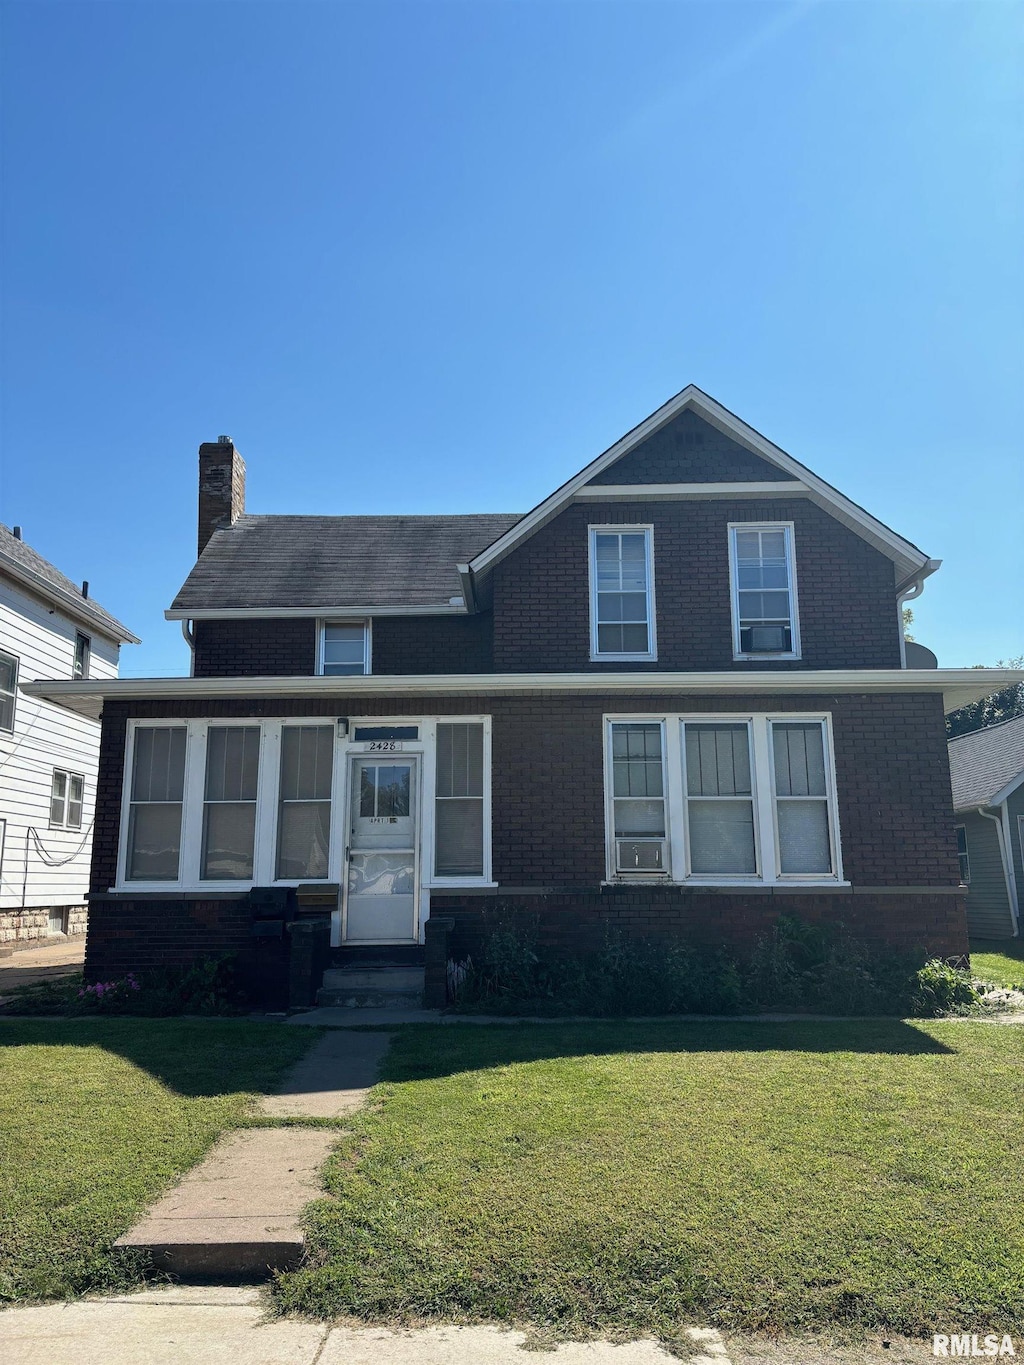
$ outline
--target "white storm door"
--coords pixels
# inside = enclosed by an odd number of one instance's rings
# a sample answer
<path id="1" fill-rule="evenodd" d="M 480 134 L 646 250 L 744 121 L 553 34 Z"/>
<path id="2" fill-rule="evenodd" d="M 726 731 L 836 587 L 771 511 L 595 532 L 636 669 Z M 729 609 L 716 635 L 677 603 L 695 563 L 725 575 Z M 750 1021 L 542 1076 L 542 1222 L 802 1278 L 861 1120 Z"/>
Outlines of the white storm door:
<path id="1" fill-rule="evenodd" d="M 344 943 L 408 943 L 417 941 L 418 827 L 418 758 L 414 755 L 393 758 L 368 755 L 351 759 L 348 844 L 345 879 Z"/>

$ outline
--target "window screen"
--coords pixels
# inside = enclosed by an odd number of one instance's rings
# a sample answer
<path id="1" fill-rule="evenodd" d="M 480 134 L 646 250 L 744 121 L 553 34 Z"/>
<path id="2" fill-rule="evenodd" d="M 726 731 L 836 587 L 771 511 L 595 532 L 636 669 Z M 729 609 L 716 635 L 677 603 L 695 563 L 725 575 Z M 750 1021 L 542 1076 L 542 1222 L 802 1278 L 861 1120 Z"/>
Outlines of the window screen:
<path id="1" fill-rule="evenodd" d="M 320 726 L 286 726 L 282 731 L 276 878 L 285 880 L 325 879 L 328 871 L 334 730 L 332 725 Z"/>
<path id="2" fill-rule="evenodd" d="M 179 871 L 186 742 L 186 731 L 183 726 L 163 727 L 145 727 L 135 729 L 126 875 L 129 880 L 176 880 Z"/>
<path id="3" fill-rule="evenodd" d="M 484 784 L 483 725 L 479 723 L 441 723 L 436 726 L 435 829 L 435 874 L 442 877 L 481 876 L 484 870 Z"/>

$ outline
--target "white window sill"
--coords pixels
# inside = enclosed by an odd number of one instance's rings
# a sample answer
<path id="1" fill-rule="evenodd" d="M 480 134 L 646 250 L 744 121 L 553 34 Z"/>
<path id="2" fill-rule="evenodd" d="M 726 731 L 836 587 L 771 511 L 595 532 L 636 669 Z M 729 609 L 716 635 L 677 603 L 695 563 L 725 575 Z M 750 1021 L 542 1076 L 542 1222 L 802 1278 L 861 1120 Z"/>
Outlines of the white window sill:
<path id="1" fill-rule="evenodd" d="M 591 653 L 590 662 L 658 662 L 657 655 L 651 654 L 599 654 Z"/>
<path id="2" fill-rule="evenodd" d="M 499 886 L 499 882 L 478 878 L 464 878 L 458 879 L 453 878 L 445 880 L 437 880 L 421 883 L 421 889 L 426 891 L 435 890 L 457 890 L 463 888 L 494 889 Z"/>
<path id="3" fill-rule="evenodd" d="M 757 653 L 741 654 L 734 653 L 733 662 L 783 661 L 800 661 L 802 655 L 793 653 L 755 652 Z"/>
<path id="4" fill-rule="evenodd" d="M 689 888 L 715 888 L 739 891 L 748 890 L 775 889 L 790 890 L 806 888 L 823 890 L 849 888 L 852 883 L 831 878 L 823 880 L 794 878 L 783 880 L 768 881 L 760 879 L 728 880 L 694 879 L 674 880 L 667 876 L 658 874 L 650 874 L 646 876 L 631 876 L 621 875 L 601 882 L 602 887 L 659 885 L 682 889 Z"/>

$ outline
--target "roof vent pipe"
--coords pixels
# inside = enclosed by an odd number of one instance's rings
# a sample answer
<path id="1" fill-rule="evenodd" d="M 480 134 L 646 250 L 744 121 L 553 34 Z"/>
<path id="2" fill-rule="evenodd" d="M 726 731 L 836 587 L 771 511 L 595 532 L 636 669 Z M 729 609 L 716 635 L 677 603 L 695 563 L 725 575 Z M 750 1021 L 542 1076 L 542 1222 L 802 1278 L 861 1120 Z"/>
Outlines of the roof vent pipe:
<path id="1" fill-rule="evenodd" d="M 82 597 L 87 599 L 89 596 L 89 580 L 83 580 L 81 591 Z"/>
<path id="2" fill-rule="evenodd" d="M 22 536 L 22 527 L 19 525 L 15 525 L 13 528 L 13 535 L 15 539 L 21 541 L 23 537 Z"/>

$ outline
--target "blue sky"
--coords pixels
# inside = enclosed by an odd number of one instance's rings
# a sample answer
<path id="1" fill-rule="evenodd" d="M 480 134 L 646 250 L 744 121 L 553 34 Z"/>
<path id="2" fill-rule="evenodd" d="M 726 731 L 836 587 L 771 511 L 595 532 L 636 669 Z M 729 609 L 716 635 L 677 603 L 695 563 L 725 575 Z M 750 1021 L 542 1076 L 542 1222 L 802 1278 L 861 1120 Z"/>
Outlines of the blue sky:
<path id="1" fill-rule="evenodd" d="M 188 671 L 178 626 L 161 615 L 194 560 L 197 444 L 230 433 L 247 460 L 249 511 L 330 513 L 525 510 L 691 380 L 945 564 L 915 607 L 917 635 L 947 666 L 991 662 L 1024 651 L 1021 555 L 1024 406 L 1024 92 L 1024 4 L 986 3 L 644 3 L 478 0 L 474 3 L 139 2 L 3 4 L 3 390 L 0 515 L 145 639 L 122 654 L 127 676 Z"/>

